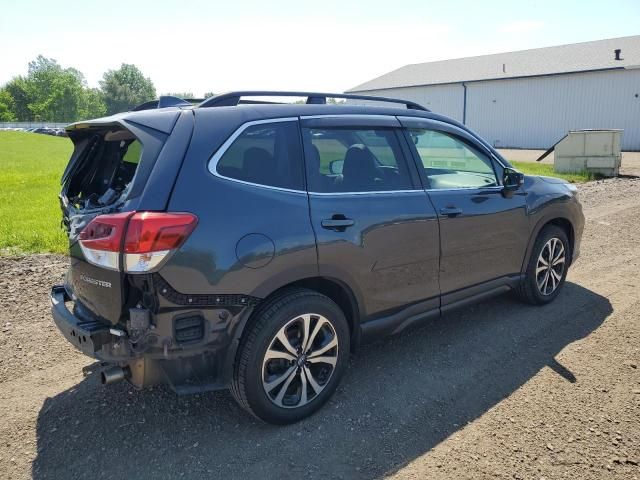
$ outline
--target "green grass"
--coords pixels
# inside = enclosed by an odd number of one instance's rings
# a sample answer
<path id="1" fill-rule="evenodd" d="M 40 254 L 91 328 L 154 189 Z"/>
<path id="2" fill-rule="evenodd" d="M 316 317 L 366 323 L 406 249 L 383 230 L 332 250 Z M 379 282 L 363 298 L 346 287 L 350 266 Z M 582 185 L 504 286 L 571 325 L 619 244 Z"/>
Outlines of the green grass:
<path id="1" fill-rule="evenodd" d="M 23 132 L 3 131 L 0 135 L 0 254 L 47 252 L 63 253 L 67 248 L 67 240 L 60 226 L 61 214 L 58 198 L 60 187 L 60 178 L 72 151 L 72 143 L 68 138 Z"/>
<path id="2" fill-rule="evenodd" d="M 535 162 L 511 161 L 510 163 L 519 171 L 525 174 L 546 176 L 562 178 L 571 183 L 582 183 L 600 178 L 597 174 L 588 172 L 568 173 L 559 173 L 554 171 L 552 164 L 546 164 Z"/>

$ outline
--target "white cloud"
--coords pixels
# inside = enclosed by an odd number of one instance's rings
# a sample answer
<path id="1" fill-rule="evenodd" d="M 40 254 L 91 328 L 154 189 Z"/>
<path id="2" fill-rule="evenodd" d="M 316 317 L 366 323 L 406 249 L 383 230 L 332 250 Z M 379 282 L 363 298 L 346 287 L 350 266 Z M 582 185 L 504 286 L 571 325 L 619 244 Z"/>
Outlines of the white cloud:
<path id="1" fill-rule="evenodd" d="M 537 20 L 523 20 L 519 21 L 515 21 L 500 25 L 497 30 L 504 33 L 527 33 L 539 30 L 543 28 L 545 24 L 541 21 Z"/>

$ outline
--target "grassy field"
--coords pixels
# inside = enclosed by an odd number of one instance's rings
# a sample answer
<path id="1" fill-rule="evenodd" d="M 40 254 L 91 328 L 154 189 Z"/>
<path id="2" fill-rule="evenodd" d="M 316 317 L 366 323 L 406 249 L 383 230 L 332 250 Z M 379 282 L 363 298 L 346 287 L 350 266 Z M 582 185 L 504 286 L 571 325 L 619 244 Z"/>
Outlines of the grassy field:
<path id="1" fill-rule="evenodd" d="M 8 131 L 0 133 L 0 253 L 62 252 L 66 250 L 66 238 L 60 226 L 61 214 L 57 195 L 60 189 L 60 178 L 72 151 L 72 142 L 67 138 L 21 132 Z"/>
<path id="2" fill-rule="evenodd" d="M 64 253 L 67 249 L 66 238 L 60 226 L 61 215 L 58 200 L 58 195 L 60 188 L 59 180 L 72 151 L 72 144 L 68 138 L 21 132 L 6 131 L 0 133 L 0 254 L 51 252 Z M 578 184 L 594 178 L 586 174 L 558 174 L 553 171 L 553 165 L 525 162 L 512 162 L 516 168 L 526 174 L 556 176 Z"/>
<path id="3" fill-rule="evenodd" d="M 582 183 L 600 178 L 598 176 L 588 172 L 572 173 L 560 173 L 554 172 L 552 164 L 546 164 L 535 162 L 510 161 L 513 166 L 520 172 L 530 175 L 536 175 L 556 177 L 562 178 L 571 183 Z"/>

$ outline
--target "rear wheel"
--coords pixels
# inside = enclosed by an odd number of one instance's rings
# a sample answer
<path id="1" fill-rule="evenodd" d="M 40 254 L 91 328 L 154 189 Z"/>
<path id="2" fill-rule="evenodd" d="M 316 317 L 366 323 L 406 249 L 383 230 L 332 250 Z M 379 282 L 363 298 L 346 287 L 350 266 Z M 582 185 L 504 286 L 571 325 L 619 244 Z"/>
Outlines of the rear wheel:
<path id="1" fill-rule="evenodd" d="M 241 406 L 260 419 L 270 423 L 281 424 L 293 423 L 313 413 L 325 403 L 335 390 L 346 367 L 349 353 L 349 328 L 343 313 L 331 299 L 313 291 L 302 289 L 291 289 L 268 301 L 259 311 L 241 343 L 234 369 L 232 393 Z"/>
<path id="2" fill-rule="evenodd" d="M 559 294 L 564 284 L 568 268 L 570 256 L 570 247 L 566 233 L 559 227 L 552 225 L 547 225 L 540 233 L 535 243 L 524 278 L 517 291 L 519 298 L 528 303 L 539 305 L 549 303 Z"/>

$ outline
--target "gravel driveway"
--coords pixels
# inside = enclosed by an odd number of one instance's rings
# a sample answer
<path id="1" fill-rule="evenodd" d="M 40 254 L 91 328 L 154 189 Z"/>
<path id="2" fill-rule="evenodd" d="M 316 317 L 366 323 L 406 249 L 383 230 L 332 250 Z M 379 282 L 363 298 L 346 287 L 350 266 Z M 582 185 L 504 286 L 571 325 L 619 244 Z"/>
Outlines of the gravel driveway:
<path id="1" fill-rule="evenodd" d="M 82 375 L 96 368 L 90 359 L 74 351 L 56 330 L 49 316 L 48 293 L 51 284 L 61 280 L 66 260 L 58 256 L 0 257 L 0 478 L 288 478 L 517 478 L 640 478 L 640 179 L 626 178 L 587 184 L 579 188 L 587 219 L 581 257 L 571 270 L 566 288 L 555 302 L 542 308 L 523 305 L 507 295 L 449 315 L 406 334 L 362 348 L 353 359 L 345 379 L 330 403 L 312 418 L 290 427 L 275 427 L 258 423 L 238 408 L 226 391 L 180 398 L 163 387 L 139 392 L 124 383 L 102 388 L 96 375 Z"/>

